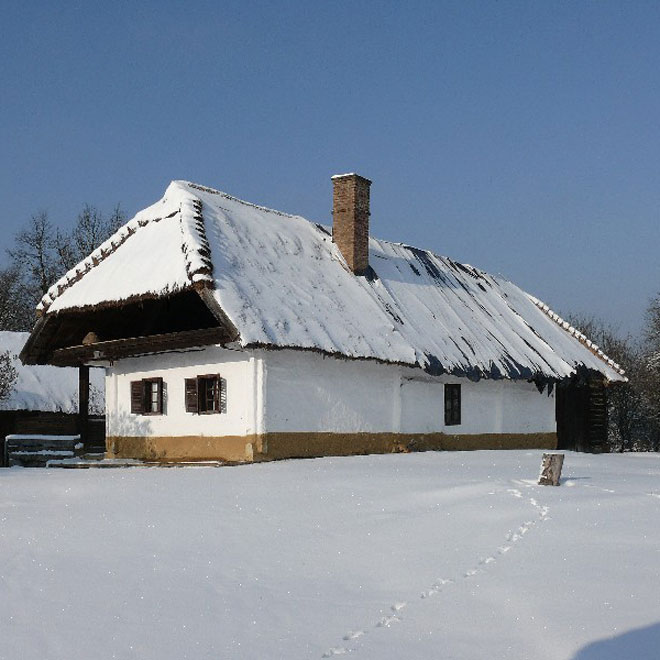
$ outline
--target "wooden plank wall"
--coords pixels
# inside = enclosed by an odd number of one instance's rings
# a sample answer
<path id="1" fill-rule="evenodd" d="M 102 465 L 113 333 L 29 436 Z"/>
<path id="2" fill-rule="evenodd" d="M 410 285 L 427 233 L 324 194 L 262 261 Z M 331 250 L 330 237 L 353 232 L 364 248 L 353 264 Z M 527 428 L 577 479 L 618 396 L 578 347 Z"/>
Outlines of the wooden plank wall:
<path id="1" fill-rule="evenodd" d="M 588 404 L 588 439 L 589 451 L 596 453 L 609 452 L 608 429 L 607 393 L 604 384 L 600 381 L 593 379 L 589 381 L 588 392 L 589 390 Z"/>
<path id="2" fill-rule="evenodd" d="M 607 395 L 605 386 L 600 379 L 591 379 L 587 382 L 563 384 L 557 387 L 557 420 L 558 448 L 563 449 L 596 453 L 609 452 L 609 446 L 607 436 L 608 425 L 607 406 Z"/>

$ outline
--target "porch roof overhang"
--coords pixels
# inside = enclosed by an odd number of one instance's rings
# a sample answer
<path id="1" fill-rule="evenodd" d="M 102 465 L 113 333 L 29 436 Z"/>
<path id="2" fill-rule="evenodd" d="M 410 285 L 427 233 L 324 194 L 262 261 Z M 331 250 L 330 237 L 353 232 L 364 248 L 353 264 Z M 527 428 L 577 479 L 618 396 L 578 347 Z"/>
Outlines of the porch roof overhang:
<path id="1" fill-rule="evenodd" d="M 49 363 L 58 366 L 77 366 L 102 361 L 109 361 L 142 355 L 223 343 L 226 339 L 226 335 L 222 328 L 203 329 L 159 334 L 95 342 L 56 349 L 52 354 Z"/>
<path id="2" fill-rule="evenodd" d="M 216 344 L 227 344 L 238 340 L 238 332 L 204 287 L 196 287 L 190 290 L 156 298 L 145 298 L 116 305 L 98 306 L 81 310 L 43 314 L 37 321 L 20 355 L 23 364 L 49 364 L 57 366 L 78 366 L 139 355 Z"/>

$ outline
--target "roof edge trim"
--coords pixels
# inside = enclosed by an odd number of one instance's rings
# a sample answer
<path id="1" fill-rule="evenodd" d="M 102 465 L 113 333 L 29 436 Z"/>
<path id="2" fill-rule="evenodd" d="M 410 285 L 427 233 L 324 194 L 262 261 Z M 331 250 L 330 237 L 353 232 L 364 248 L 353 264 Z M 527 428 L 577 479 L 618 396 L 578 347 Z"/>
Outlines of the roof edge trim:
<path id="1" fill-rule="evenodd" d="M 620 375 L 625 377 L 626 382 L 628 380 L 625 376 L 625 370 L 617 363 L 603 352 L 598 345 L 593 342 L 583 333 L 574 327 L 555 312 L 546 304 L 541 301 L 530 294 L 527 294 L 531 301 L 553 321 L 581 343 L 606 364 Z"/>

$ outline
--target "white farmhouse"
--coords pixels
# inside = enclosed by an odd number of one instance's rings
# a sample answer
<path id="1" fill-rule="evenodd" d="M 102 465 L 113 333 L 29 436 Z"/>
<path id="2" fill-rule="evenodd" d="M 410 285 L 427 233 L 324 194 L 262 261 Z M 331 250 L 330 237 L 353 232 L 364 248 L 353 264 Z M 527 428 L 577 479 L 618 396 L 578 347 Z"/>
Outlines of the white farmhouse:
<path id="1" fill-rule="evenodd" d="M 354 453 L 471 448 L 570 447 L 595 450 L 605 449 L 605 385 L 625 379 L 621 370 L 590 341 L 540 302 L 507 280 L 414 247 L 382 241 L 369 236 L 369 180 L 353 173 L 334 177 L 333 228 L 236 199 L 224 193 L 188 182 L 173 181 L 160 201 L 141 212 L 51 288 L 38 307 L 39 319 L 21 356 L 26 363 L 106 366 L 107 455 L 169 461 L 216 459 L 238 461 Z"/>

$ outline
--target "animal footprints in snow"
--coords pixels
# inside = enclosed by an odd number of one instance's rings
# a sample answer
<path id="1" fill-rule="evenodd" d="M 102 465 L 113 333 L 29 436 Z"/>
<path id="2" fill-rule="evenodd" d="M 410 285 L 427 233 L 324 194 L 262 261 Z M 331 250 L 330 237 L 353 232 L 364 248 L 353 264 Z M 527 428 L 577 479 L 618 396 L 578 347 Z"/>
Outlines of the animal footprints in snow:
<path id="1" fill-rule="evenodd" d="M 509 531 L 505 538 L 506 544 L 498 547 L 496 552 L 480 559 L 477 566 L 463 573 L 463 579 L 468 579 L 483 572 L 488 565 L 497 561 L 498 557 L 502 556 L 511 550 L 516 542 L 520 541 L 526 533 L 540 521 L 542 522 L 548 519 L 549 510 L 547 506 L 540 505 L 538 501 L 533 497 L 528 500 L 538 514 L 538 520 L 527 520 L 514 531 Z M 391 614 L 382 616 L 375 625 L 375 629 L 391 627 L 393 624 L 401 622 L 400 612 L 407 607 L 407 602 L 397 602 L 390 606 Z M 456 583 L 453 579 L 439 578 L 427 589 L 421 592 L 420 598 L 425 599 L 436 595 L 442 591 L 444 586 Z M 330 649 L 323 654 L 322 658 L 328 658 L 349 653 L 358 649 L 339 646 Z M 343 636 L 343 640 L 349 642 L 355 641 L 366 634 L 366 630 L 350 631 Z M 506 491 L 515 498 L 523 498 L 523 494 L 519 489 L 511 488 Z M 652 496 L 660 499 L 660 494 L 654 493 L 647 493 Z"/>
<path id="2" fill-rule="evenodd" d="M 381 618 L 376 625 L 376 627 L 390 627 L 392 624 L 400 621 L 400 618 L 395 614 L 390 615 L 382 617 Z"/>
<path id="3" fill-rule="evenodd" d="M 358 630 L 356 631 L 352 631 L 347 633 L 343 638 L 344 641 L 351 641 L 357 639 L 365 634 L 365 630 Z"/>
<path id="4" fill-rule="evenodd" d="M 375 625 L 376 628 L 388 628 L 393 624 L 402 621 L 398 614 L 407 607 L 407 602 L 395 602 L 390 608 L 392 614 L 381 617 Z M 323 654 L 322 658 L 327 658 L 339 655 L 344 655 L 356 649 L 351 649 L 341 646 L 331 648 Z M 350 631 L 343 636 L 343 641 L 354 641 L 366 634 L 366 630 L 361 630 Z"/>
<path id="5" fill-rule="evenodd" d="M 450 579 L 444 579 L 440 578 L 427 590 L 423 591 L 420 595 L 422 599 L 430 597 L 435 595 L 441 591 L 443 586 L 448 584 L 452 584 L 454 581 Z"/>
<path id="6" fill-rule="evenodd" d="M 469 579 L 484 571 L 486 566 L 496 561 L 498 556 L 502 556 L 512 549 L 514 543 L 520 541 L 523 537 L 532 527 L 536 525 L 537 521 L 533 520 L 527 520 L 518 528 L 514 531 L 510 531 L 505 537 L 506 545 L 498 546 L 496 554 L 490 555 L 480 559 L 477 566 L 463 573 L 463 579 Z M 422 592 L 419 596 L 423 599 L 433 596 L 441 591 L 441 587 L 452 580 L 441 580 L 432 585 L 430 588 Z M 548 507 L 538 504 L 540 503 L 533 497 L 529 499 L 530 504 L 537 510 L 540 520 L 543 521 L 547 518 L 549 511 Z M 523 498 L 523 494 L 519 489 L 511 488 L 506 491 L 516 498 Z"/>
<path id="7" fill-rule="evenodd" d="M 407 602 L 397 602 L 391 606 L 392 615 L 385 616 L 380 619 L 376 625 L 376 627 L 389 627 L 393 623 L 398 622 L 402 619 L 397 614 L 407 606 Z"/>
<path id="8" fill-rule="evenodd" d="M 519 542 L 529 530 L 536 525 L 537 521 L 533 520 L 527 520 L 518 528 L 514 531 L 509 531 L 505 538 L 506 544 L 502 545 L 497 548 L 497 554 L 491 555 L 481 559 L 478 563 L 477 567 L 467 571 L 463 575 L 464 578 L 470 578 L 483 571 L 485 566 L 496 561 L 498 556 L 502 556 L 511 550 L 514 543 Z M 537 510 L 540 520 L 543 521 L 547 519 L 549 511 L 547 506 L 540 505 L 538 501 L 533 497 L 529 499 L 530 504 Z M 517 489 L 507 489 L 508 493 L 517 498 L 523 498 L 522 492 Z M 432 589 L 422 593 L 422 599 L 436 592 Z"/>

